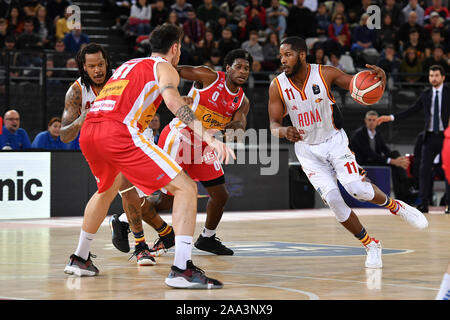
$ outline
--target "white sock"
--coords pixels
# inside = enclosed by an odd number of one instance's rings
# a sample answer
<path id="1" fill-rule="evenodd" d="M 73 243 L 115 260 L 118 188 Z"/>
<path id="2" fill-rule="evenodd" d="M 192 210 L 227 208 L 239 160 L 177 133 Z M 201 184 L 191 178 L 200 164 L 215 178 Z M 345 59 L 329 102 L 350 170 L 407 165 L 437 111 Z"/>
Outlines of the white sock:
<path id="1" fill-rule="evenodd" d="M 440 289 L 435 299 L 436 300 L 450 300 L 450 274 L 446 273 L 445 273 L 441 283 Z"/>
<path id="2" fill-rule="evenodd" d="M 128 223 L 127 215 L 124 213 L 122 213 L 119 217 L 119 221 L 121 222 L 125 222 Z"/>
<path id="3" fill-rule="evenodd" d="M 78 246 L 75 252 L 75 254 L 85 260 L 89 259 L 88 258 L 91 245 L 92 241 L 94 238 L 95 234 L 88 233 L 81 229 L 79 241 Z"/>
<path id="4" fill-rule="evenodd" d="M 192 245 L 192 241 L 193 237 L 191 236 L 187 236 L 183 235 L 181 236 L 175 236 L 175 247 L 174 266 L 178 267 L 180 269 L 185 270 L 186 268 L 186 262 L 191 259 Z"/>
<path id="5" fill-rule="evenodd" d="M 209 237 L 207 238 L 214 236 L 216 234 L 216 230 L 215 229 L 213 230 L 208 229 L 205 227 L 204 227 L 201 235 L 204 237 Z"/>

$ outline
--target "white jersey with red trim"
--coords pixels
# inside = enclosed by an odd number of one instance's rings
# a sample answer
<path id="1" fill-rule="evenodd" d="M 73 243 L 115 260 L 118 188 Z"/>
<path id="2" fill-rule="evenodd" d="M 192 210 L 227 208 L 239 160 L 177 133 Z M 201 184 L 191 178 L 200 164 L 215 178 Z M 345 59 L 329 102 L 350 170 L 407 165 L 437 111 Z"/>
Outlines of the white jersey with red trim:
<path id="1" fill-rule="evenodd" d="M 293 126 L 300 130 L 304 130 L 303 139 L 300 143 L 315 144 L 322 143 L 339 130 L 335 126 L 333 108 L 335 101 L 322 75 L 322 66 L 317 64 L 308 64 L 308 69 L 306 79 L 302 88 L 298 88 L 283 72 L 275 78 L 279 93 L 286 109 L 286 114 L 289 114 Z"/>
<path id="2" fill-rule="evenodd" d="M 215 81 L 207 87 L 202 89 L 196 88 L 194 83 L 188 95 L 188 96 L 192 97 L 193 101 L 191 108 L 196 116 L 202 123 L 203 127 L 210 129 L 216 129 L 223 130 L 226 124 L 228 124 L 232 119 L 234 114 L 240 107 L 245 96 L 244 90 L 240 87 L 237 92 L 234 93 L 230 91 L 226 84 L 226 74 L 221 71 L 217 71 L 217 77 Z M 180 129 L 187 127 L 182 121 L 175 117 L 170 123 L 170 127 Z"/>
<path id="3" fill-rule="evenodd" d="M 81 82 L 81 77 L 79 77 L 75 82 L 76 85 L 78 85 L 81 91 L 82 102 L 81 103 L 81 108 L 79 111 L 80 115 L 81 113 L 81 109 L 85 109 L 83 108 L 89 109 L 93 104 L 97 96 L 97 93 L 93 87 L 91 86 L 88 87 Z"/>
<path id="4" fill-rule="evenodd" d="M 156 69 L 157 63 L 169 63 L 164 58 L 156 56 L 141 58 L 129 60 L 117 68 L 102 90 L 98 95 L 86 118 L 86 121 L 94 121 L 117 120 L 142 133 L 148 126 L 162 101 Z"/>

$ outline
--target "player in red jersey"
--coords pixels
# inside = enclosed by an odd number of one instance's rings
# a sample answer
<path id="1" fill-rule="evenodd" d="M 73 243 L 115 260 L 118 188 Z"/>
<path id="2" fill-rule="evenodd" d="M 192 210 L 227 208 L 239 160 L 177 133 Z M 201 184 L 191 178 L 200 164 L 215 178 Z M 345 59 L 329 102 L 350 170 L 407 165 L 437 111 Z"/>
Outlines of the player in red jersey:
<path id="1" fill-rule="evenodd" d="M 180 58 L 182 30 L 176 26 L 166 24 L 156 27 L 149 37 L 153 52 L 151 57 L 127 61 L 116 70 L 92 105 L 81 130 L 80 141 L 81 149 L 97 181 L 98 190 L 91 198 L 86 206 L 78 248 L 72 256 L 64 271 L 70 274 L 94 276 L 100 272 L 92 263 L 90 251 L 91 242 L 106 216 L 109 206 L 119 190 L 121 173 L 133 184 L 149 195 L 162 186 L 174 195 L 173 213 L 173 224 L 176 235 L 174 264 L 165 282 L 169 286 L 179 288 L 192 288 L 211 289 L 220 288 L 224 285 L 220 281 L 206 277 L 203 271 L 192 264 L 191 256 L 191 244 L 195 225 L 197 206 L 197 189 L 195 184 L 166 152 L 144 137 L 142 133 L 148 125 L 162 100 L 173 113 L 218 153 L 219 159 L 227 162 L 234 153 L 205 130 L 190 108 L 180 96 L 177 89 L 179 78 L 175 68 Z"/>
<path id="2" fill-rule="evenodd" d="M 246 51 L 239 48 L 228 53 L 224 60 L 224 65 L 226 72 L 214 71 L 207 67 L 178 66 L 178 70 L 181 77 L 195 82 L 188 95 L 191 99 L 191 107 L 195 114 L 202 122 L 203 127 L 214 130 L 239 129 L 245 130 L 246 124 L 246 117 L 249 111 L 250 104 L 242 89 L 243 84 L 247 81 L 252 63 L 252 56 Z M 215 235 L 217 227 L 223 214 L 224 207 L 228 198 L 222 166 L 213 152 L 208 152 L 206 143 L 201 144 L 201 148 L 195 148 L 200 145 L 193 137 L 192 130 L 182 123 L 179 118 L 174 118 L 162 131 L 157 144 L 170 155 L 188 174 L 192 178 L 201 182 L 210 196 L 207 205 L 207 218 L 202 232 L 195 243 L 196 248 L 219 255 L 232 255 L 233 251 L 223 245 Z M 157 197 L 142 199 L 150 204 L 143 205 L 142 216 L 146 221 L 158 218 L 157 212 L 172 208 L 173 197 L 165 191 Z M 126 231 L 113 233 L 113 242 L 118 249 L 117 243 L 128 244 L 127 232 L 128 224 L 115 219 L 114 223 L 117 229 L 121 229 Z M 150 252 L 157 256 L 170 248 L 170 237 L 160 236 Z"/>

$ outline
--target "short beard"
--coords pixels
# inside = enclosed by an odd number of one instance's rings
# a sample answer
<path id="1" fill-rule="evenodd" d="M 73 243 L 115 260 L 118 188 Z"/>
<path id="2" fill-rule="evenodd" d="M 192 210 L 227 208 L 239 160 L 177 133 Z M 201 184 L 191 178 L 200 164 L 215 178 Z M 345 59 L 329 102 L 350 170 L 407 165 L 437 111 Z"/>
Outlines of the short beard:
<path id="1" fill-rule="evenodd" d="M 297 62 L 294 66 L 291 73 L 290 74 L 286 74 L 287 77 L 291 77 L 295 75 L 301 68 L 301 62 L 299 58 Z"/>

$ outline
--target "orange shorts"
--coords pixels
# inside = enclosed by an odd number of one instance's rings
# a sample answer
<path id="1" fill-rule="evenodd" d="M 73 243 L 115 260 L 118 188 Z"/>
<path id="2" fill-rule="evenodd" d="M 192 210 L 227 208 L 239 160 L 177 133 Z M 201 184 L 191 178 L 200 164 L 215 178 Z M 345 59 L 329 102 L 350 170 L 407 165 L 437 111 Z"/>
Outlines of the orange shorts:
<path id="1" fill-rule="evenodd" d="M 166 125 L 160 135 L 157 145 L 173 158 L 186 172 L 193 180 L 204 182 L 214 180 L 224 175 L 224 171 L 220 162 L 212 148 L 205 143 L 201 143 L 198 139 L 194 139 L 194 134 L 192 130 L 186 129 L 171 129 L 169 125 Z"/>
<path id="2" fill-rule="evenodd" d="M 155 191 L 167 185 L 182 169 L 166 152 L 152 142 L 150 142 L 138 131 L 120 122 L 112 120 L 107 120 L 98 122 L 91 121 L 85 122 L 81 130 L 80 139 L 80 144 L 81 150 L 87 161 L 93 174 L 96 179 L 99 193 L 106 191 L 111 187 L 116 177 L 120 172 L 134 185 L 139 188 L 147 194 L 151 194 Z"/>

